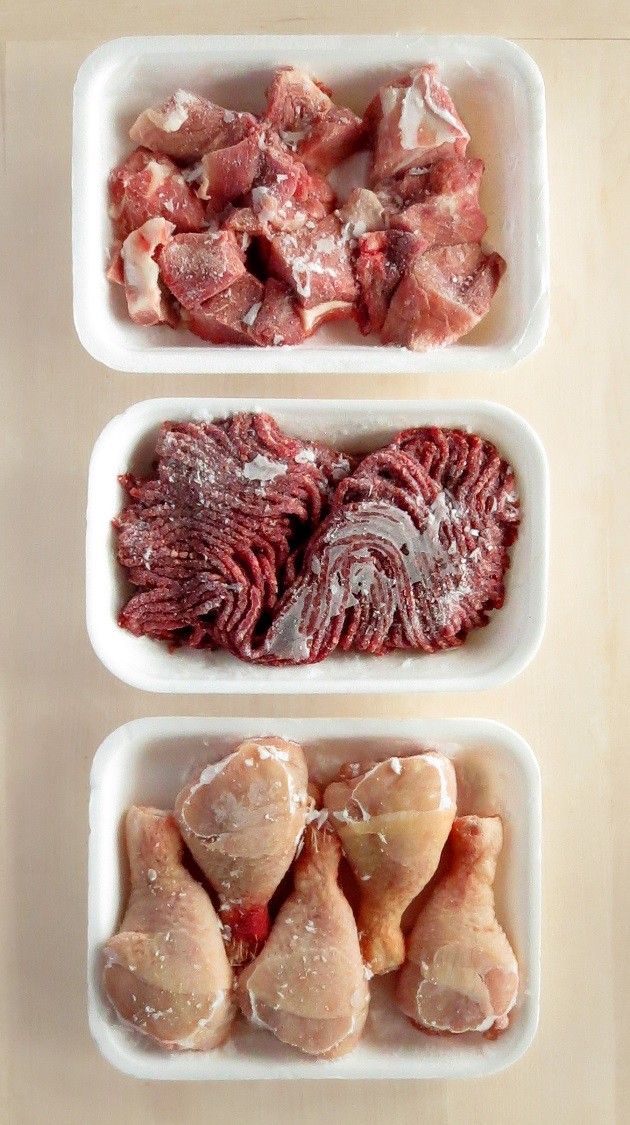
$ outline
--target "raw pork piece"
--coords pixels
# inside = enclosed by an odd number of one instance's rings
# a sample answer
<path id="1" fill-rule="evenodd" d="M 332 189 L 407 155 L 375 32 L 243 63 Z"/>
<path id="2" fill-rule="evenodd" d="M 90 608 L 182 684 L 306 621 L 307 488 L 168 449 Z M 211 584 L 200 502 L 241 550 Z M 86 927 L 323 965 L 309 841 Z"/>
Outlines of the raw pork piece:
<path id="1" fill-rule="evenodd" d="M 219 909 L 231 965 L 242 965 L 253 959 L 267 937 L 270 925 L 268 903 L 290 866 L 301 838 L 312 803 L 307 794 L 307 764 L 299 744 L 271 736 L 244 741 L 232 753 L 198 771 L 190 783 L 184 786 L 176 799 L 175 813 L 184 839 L 198 865 L 219 897 Z"/>
<path id="2" fill-rule="evenodd" d="M 294 289 L 302 305 L 307 309 L 330 302 L 354 303 L 357 293 L 347 241 L 343 236 L 339 220 L 331 215 L 315 224 L 314 228 L 304 227 L 290 233 L 281 232 L 264 240 L 264 252 L 269 272 Z"/>
<path id="3" fill-rule="evenodd" d="M 182 161 L 194 161 L 210 150 L 236 144 L 256 125 L 256 119 L 250 113 L 240 113 L 225 109 L 196 94 L 180 89 L 162 103 L 143 111 L 132 126 L 129 135 L 134 142 L 152 150 Z"/>
<path id="4" fill-rule="evenodd" d="M 219 212 L 229 202 L 240 197 L 250 190 L 258 174 L 261 164 L 261 151 L 258 140 L 263 136 L 259 131 L 252 131 L 244 139 L 229 147 L 218 148 L 205 154 L 201 159 L 202 175 L 198 191 L 201 198 L 209 200 L 212 211 Z"/>
<path id="5" fill-rule="evenodd" d="M 337 216 L 342 224 L 342 228 L 345 235 L 350 238 L 358 238 L 368 232 L 382 230 L 388 225 L 383 204 L 377 195 L 367 188 L 355 188 L 350 194 L 343 206 L 336 211 Z"/>
<path id="6" fill-rule="evenodd" d="M 436 651 L 461 646 L 470 630 L 487 624 L 489 611 L 504 604 L 504 574 L 509 566 L 509 548 L 516 536 L 519 514 L 513 474 L 491 443 L 458 430 L 420 429 L 403 432 L 389 446 L 365 457 L 353 473 L 340 482 L 332 499 L 330 512 L 308 542 L 299 576 L 280 601 L 265 639 L 250 655 L 253 660 L 280 665 L 317 662 L 336 650 L 381 654 L 394 650 Z"/>
<path id="7" fill-rule="evenodd" d="M 503 844 L 503 827 L 499 817 L 464 816 L 455 820 L 447 849 L 446 867 L 419 914 L 409 940 L 408 959 L 400 973 L 397 986 L 397 1002 L 402 1011 L 423 1030 L 432 1033 L 455 1033 L 478 1032 L 492 1039 L 507 1028 L 509 1014 L 516 1002 L 519 980 L 517 960 L 507 938 L 496 917 L 493 887 L 498 859 Z"/>
<path id="8" fill-rule="evenodd" d="M 187 184 L 177 166 L 167 157 L 139 148 L 128 157 L 110 174 L 109 181 L 110 216 L 113 220 L 116 238 L 122 241 L 131 232 L 153 217 L 161 217 L 173 223 L 176 230 L 187 232 L 201 230 L 206 226 L 204 205 Z"/>
<path id="9" fill-rule="evenodd" d="M 379 332 L 384 325 L 392 296 L 412 258 L 425 249 L 425 242 L 422 236 L 405 231 L 389 230 L 369 233 L 359 238 L 356 250 L 355 270 L 360 296 L 358 304 L 359 325 L 364 335 L 374 331 Z"/>
<path id="10" fill-rule="evenodd" d="M 382 339 L 384 343 L 402 345 L 417 351 L 450 344 L 471 331 L 487 312 L 507 264 L 496 252 L 485 253 L 478 243 L 433 248 L 413 258 L 392 299 L 383 329 Z"/>
<path id="11" fill-rule="evenodd" d="M 174 235 L 160 253 L 158 261 L 163 281 L 184 308 L 190 310 L 202 304 L 231 285 L 244 273 L 243 254 L 234 234 L 230 231 L 206 231 L 202 233 Z"/>
<path id="12" fill-rule="evenodd" d="M 175 228 L 173 224 L 161 218 L 152 218 L 127 236 L 121 248 L 125 293 L 130 317 L 135 323 L 146 326 L 167 322 L 173 324 L 174 317 L 160 286 L 158 263 L 153 259 L 159 247 L 166 245 Z"/>
<path id="13" fill-rule="evenodd" d="M 263 414 L 237 414 L 213 423 L 164 423 L 158 435 L 155 472 L 143 481 L 127 475 L 120 480 L 129 502 L 115 522 L 118 560 L 135 591 L 120 613 L 119 624 L 135 635 L 145 635 L 175 646 L 225 648 L 238 655 L 251 649 L 251 639 L 260 619 L 267 620 L 282 593 L 294 579 L 308 537 L 319 522 L 337 481 L 351 469 L 349 460 L 336 451 L 314 442 L 306 442 L 286 436 L 270 416 Z M 191 316 L 204 315 L 198 309 Z"/>
<path id="14" fill-rule="evenodd" d="M 487 230 L 487 222 L 479 204 L 479 193 L 484 167 L 482 160 L 463 158 L 446 158 L 437 161 L 422 172 L 427 174 L 405 176 L 402 184 L 393 185 L 406 202 L 400 210 L 395 207 L 388 208 L 389 226 L 416 232 L 425 238 L 427 247 L 480 242 Z"/>
<path id="15" fill-rule="evenodd" d="M 295 67 L 282 67 L 276 72 L 267 93 L 266 118 L 278 132 L 282 140 L 296 151 L 299 158 L 309 170 L 325 175 L 335 166 L 356 151 L 364 140 L 366 126 L 349 108 L 336 106 L 329 95 L 330 90 Z"/>
<path id="16" fill-rule="evenodd" d="M 360 900 L 357 921 L 364 960 L 375 975 L 389 972 L 399 967 L 405 959 L 405 944 L 401 924 L 404 912 L 433 876 L 456 814 L 456 777 L 451 761 L 436 750 L 402 757 L 390 757 L 384 761 L 343 767 L 337 779 L 327 786 L 323 800 L 331 822 L 340 837 L 344 852 L 358 881 Z"/>
<path id="17" fill-rule="evenodd" d="M 195 334 L 208 341 L 216 344 L 245 345 L 257 344 L 257 340 L 253 330 L 264 296 L 264 285 L 256 278 L 245 270 L 234 283 L 203 304 L 190 310 L 185 318 L 188 327 Z"/>
<path id="18" fill-rule="evenodd" d="M 104 946 L 103 990 L 123 1022 L 165 1049 L 210 1050 L 226 1040 L 235 1013 L 232 998 L 233 976 L 224 950 L 219 922 L 208 895 L 183 866 L 183 845 L 175 820 L 170 814 L 157 809 L 135 806 L 126 813 L 125 832 L 132 887 L 120 930 Z"/>
<path id="19" fill-rule="evenodd" d="M 337 1058 L 356 1047 L 366 1021 L 370 997 L 353 913 L 337 882 L 340 853 L 339 841 L 330 831 L 309 825 L 304 832 L 304 847 L 294 866 L 294 889 L 280 910 L 266 944 L 259 956 L 240 975 L 237 988 L 238 1001 L 244 1014 L 255 1026 L 268 1030 L 282 1042 L 318 1058 Z"/>
<path id="20" fill-rule="evenodd" d="M 414 166 L 423 167 L 442 157 L 464 156 L 470 136 L 459 116 L 447 89 L 437 78 L 438 68 L 433 65 L 425 65 L 386 86 L 382 87 L 369 106 L 365 116 L 367 127 L 375 131 L 374 160 L 372 178 L 373 184 L 380 184 Z"/>
<path id="21" fill-rule="evenodd" d="M 273 277 L 266 282 L 262 306 L 254 322 L 253 330 L 257 340 L 263 346 L 295 345 L 302 342 L 306 335 L 300 314 L 300 310 L 296 303 L 294 292 Z"/>

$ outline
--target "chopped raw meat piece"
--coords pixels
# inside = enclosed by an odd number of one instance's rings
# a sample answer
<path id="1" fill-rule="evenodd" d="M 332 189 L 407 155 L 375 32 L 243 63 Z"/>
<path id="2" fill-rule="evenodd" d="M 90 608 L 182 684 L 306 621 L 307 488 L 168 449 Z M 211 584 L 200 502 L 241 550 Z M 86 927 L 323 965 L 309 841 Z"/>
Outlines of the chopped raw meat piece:
<path id="1" fill-rule="evenodd" d="M 333 106 L 326 112 L 317 117 L 303 139 L 297 143 L 297 154 L 308 169 L 324 175 L 328 173 L 337 165 L 357 151 L 361 146 L 365 138 L 365 127 L 363 121 L 349 109 Z"/>
<path id="2" fill-rule="evenodd" d="M 347 242 L 342 235 L 340 223 L 333 215 L 315 224 L 312 230 L 306 226 L 293 233 L 280 233 L 265 240 L 265 250 L 269 271 L 292 287 L 305 307 L 313 307 L 329 301 L 353 302 L 356 297 L 356 285 L 353 274 Z"/>
<path id="3" fill-rule="evenodd" d="M 212 149 L 232 145 L 240 141 L 256 123 L 256 119 L 250 113 L 239 113 L 225 109 L 197 95 L 184 90 L 179 90 L 163 103 L 143 111 L 130 129 L 130 136 L 133 141 L 145 147 L 183 161 L 196 160 Z"/>
<path id="4" fill-rule="evenodd" d="M 310 170 L 307 180 L 302 180 L 298 186 L 296 197 L 308 212 L 310 216 L 315 218 L 322 217 L 333 210 L 336 204 L 336 195 L 326 178 Z"/>
<path id="5" fill-rule="evenodd" d="M 174 235 L 158 256 L 158 262 L 164 282 L 183 307 L 190 310 L 203 303 L 230 286 L 245 270 L 243 255 L 235 236 L 231 231 L 208 231 L 203 233 Z"/>
<path id="6" fill-rule="evenodd" d="M 172 316 L 159 284 L 159 268 L 153 257 L 159 247 L 167 244 L 175 228 L 173 224 L 161 218 L 151 218 L 142 227 L 128 235 L 122 246 L 121 252 L 124 268 L 125 293 L 130 317 L 135 323 L 147 326 L 170 321 Z"/>
<path id="7" fill-rule="evenodd" d="M 257 343 L 255 332 L 255 324 L 264 296 L 264 288 L 261 282 L 246 271 L 229 287 L 200 306 L 190 310 L 186 317 L 186 321 L 191 331 L 202 338 L 216 344 L 249 345 Z"/>
<path id="8" fill-rule="evenodd" d="M 354 188 L 342 208 L 338 209 L 336 213 L 348 237 L 357 238 L 371 231 L 383 230 L 387 224 L 384 207 L 378 196 L 367 188 Z"/>
<path id="9" fill-rule="evenodd" d="M 118 238 L 113 244 L 111 249 L 109 266 L 106 272 L 106 276 L 108 280 L 116 284 L 124 285 L 124 265 L 121 252 L 122 248 L 122 241 Z"/>
<path id="10" fill-rule="evenodd" d="M 418 351 L 451 343 L 470 331 L 486 313 L 505 268 L 505 262 L 496 252 L 486 254 L 477 243 L 439 247 L 416 256 L 410 264 L 392 300 L 383 329 L 383 342 L 403 345 Z"/>
<path id="11" fill-rule="evenodd" d="M 378 184 L 414 166 L 427 165 L 442 157 L 464 155 L 470 137 L 456 110 L 447 88 L 437 79 L 437 66 L 425 65 L 389 85 L 382 87 L 366 112 L 365 119 L 368 126 L 376 128 L 373 174 L 373 182 Z"/>
<path id="12" fill-rule="evenodd" d="M 432 652 L 461 645 L 471 629 L 487 624 L 489 611 L 504 604 L 504 575 L 509 565 L 508 549 L 516 537 L 520 513 L 513 473 L 492 444 L 471 433 L 425 428 L 404 431 L 387 447 L 367 456 L 339 485 L 332 498 L 330 512 L 308 542 L 301 571 L 276 608 L 270 628 L 261 645 L 246 657 L 273 664 L 297 664 L 318 662 L 336 649 L 379 654 L 402 649 Z"/>
<path id="13" fill-rule="evenodd" d="M 294 345 L 302 342 L 306 335 L 295 299 L 294 293 L 281 282 L 271 278 L 266 283 L 263 302 L 255 322 L 254 330 L 257 341 L 264 346 Z"/>
<path id="14" fill-rule="evenodd" d="M 312 79 L 304 72 L 295 67 L 287 66 L 277 69 L 267 92 L 267 105 L 265 117 L 280 134 L 285 143 L 294 144 L 304 135 L 304 131 L 318 115 L 327 111 L 333 104 L 326 87 Z"/>
<path id="15" fill-rule="evenodd" d="M 484 165 L 482 161 L 463 158 L 448 158 L 438 161 L 429 168 L 426 176 L 412 178 L 421 186 L 415 201 L 398 213 L 394 210 L 389 213 L 390 226 L 417 232 L 425 237 L 428 246 L 449 245 L 460 243 L 480 242 L 487 230 L 487 221 L 480 207 L 478 197 Z"/>
<path id="16" fill-rule="evenodd" d="M 316 306 L 300 308 L 300 317 L 305 335 L 310 335 L 325 322 L 329 321 L 353 318 L 355 307 L 351 302 L 335 300 L 324 302 Z"/>
<path id="17" fill-rule="evenodd" d="M 220 211 L 226 203 L 243 195 L 250 190 L 258 174 L 261 163 L 261 150 L 258 142 L 260 134 L 252 131 L 245 139 L 232 146 L 215 150 L 205 154 L 201 161 L 203 172 L 199 190 L 201 198 L 210 200 L 212 208 L 216 211 Z"/>
<path id="18" fill-rule="evenodd" d="M 372 232 L 359 238 L 355 270 L 360 292 L 360 298 L 358 308 L 360 329 L 365 334 L 381 330 L 385 322 L 391 298 L 413 256 L 423 251 L 425 244 L 421 236 L 404 231 L 391 230 Z"/>
<path id="19" fill-rule="evenodd" d="M 120 614 L 120 624 L 132 633 L 191 647 L 224 647 L 238 654 L 244 638 L 248 643 L 262 613 L 270 613 L 295 572 L 294 557 L 321 518 L 332 490 L 351 464 L 334 449 L 286 436 L 268 414 L 238 414 L 212 423 L 164 422 L 158 435 L 155 471 L 144 481 L 127 475 L 120 480 L 129 502 L 115 522 L 118 558 L 135 590 Z"/>
<path id="20" fill-rule="evenodd" d="M 152 153 L 145 149 L 137 149 L 111 173 L 109 180 L 110 214 L 114 222 L 117 237 L 122 240 L 131 232 L 153 217 L 161 217 L 173 222 L 178 231 L 198 231 L 205 227 L 205 215 L 203 205 L 188 185 L 176 165 L 167 157 Z"/>

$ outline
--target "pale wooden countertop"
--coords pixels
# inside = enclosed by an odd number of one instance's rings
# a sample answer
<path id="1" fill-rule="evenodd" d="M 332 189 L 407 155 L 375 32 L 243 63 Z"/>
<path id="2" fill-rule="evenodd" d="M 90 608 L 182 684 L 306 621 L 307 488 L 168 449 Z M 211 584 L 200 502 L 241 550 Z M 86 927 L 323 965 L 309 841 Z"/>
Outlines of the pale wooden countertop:
<path id="1" fill-rule="evenodd" d="M 443 17 L 400 0 L 341 4 L 329 20 L 322 0 L 274 0 L 272 18 L 257 0 L 201 9 L 196 0 L 140 0 L 91 6 L 82 0 L 4 0 L 0 3 L 6 196 L 2 211 L 2 540 L 0 589 L 4 597 L 1 695 L 4 742 L 0 767 L 0 1120 L 13 1123 L 242 1122 L 532 1122 L 613 1123 L 628 1113 L 628 858 L 628 630 L 622 576 L 628 545 L 628 340 L 627 323 L 629 50 L 627 3 L 593 0 L 586 11 L 563 0 L 446 5 Z M 196 31 L 353 31 L 488 32 L 518 38 L 542 68 L 547 90 L 552 222 L 552 320 L 546 344 L 538 354 L 507 375 L 418 379 L 364 377 L 352 381 L 357 396 L 485 396 L 510 405 L 530 420 L 546 443 L 552 474 L 552 550 L 548 629 L 538 658 L 518 680 L 495 692 L 461 696 L 358 698 L 233 698 L 149 696 L 127 688 L 107 673 L 90 650 L 84 627 L 83 545 L 86 469 L 92 442 L 110 416 L 140 398 L 173 393 L 260 394 L 260 378 L 133 377 L 109 373 L 89 358 L 76 339 L 71 316 L 69 196 L 71 91 L 77 64 L 98 41 L 125 33 Z M 100 1058 L 89 1037 L 85 1011 L 86 850 L 88 773 L 93 752 L 106 733 L 125 720 L 148 714 L 491 716 L 513 725 L 529 740 L 542 766 L 544 799 L 543 993 L 540 1032 L 526 1057 L 505 1074 L 479 1082 L 165 1085 L 126 1080 Z M 324 376 L 303 393 L 343 397 L 345 389 L 334 376 Z M 282 377 L 268 376 L 263 391 L 271 396 L 284 394 Z"/>

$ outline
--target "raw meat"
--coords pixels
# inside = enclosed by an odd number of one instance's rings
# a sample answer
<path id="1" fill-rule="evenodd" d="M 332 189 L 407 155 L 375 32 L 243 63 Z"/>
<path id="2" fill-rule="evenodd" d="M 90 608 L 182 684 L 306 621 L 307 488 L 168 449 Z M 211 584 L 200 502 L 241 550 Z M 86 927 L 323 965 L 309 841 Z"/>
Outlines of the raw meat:
<path id="1" fill-rule="evenodd" d="M 496 918 L 493 885 L 503 838 L 502 822 L 498 817 L 485 818 L 466 816 L 455 820 L 449 842 L 446 868 L 419 914 L 409 941 L 408 958 L 400 974 L 397 986 L 397 1001 L 402 1011 L 423 1030 L 435 1033 L 481 1032 L 491 1039 L 507 1027 L 509 1014 L 516 1002 L 519 980 L 518 965 L 508 940 Z"/>
<path id="2" fill-rule="evenodd" d="M 286 283 L 295 291 L 301 304 L 309 308 L 333 301 L 354 303 L 357 293 L 347 241 L 343 236 L 339 220 L 332 215 L 315 224 L 313 229 L 305 227 L 290 233 L 282 231 L 265 239 L 265 251 L 266 263 L 270 273 Z"/>
<path id="3" fill-rule="evenodd" d="M 344 1055 L 355 1047 L 361 1035 L 368 1014 L 369 994 L 353 913 L 336 882 L 340 856 L 339 842 L 330 831 L 309 825 L 305 832 L 303 849 L 294 867 L 294 889 L 281 908 L 266 945 L 258 957 L 239 977 L 237 995 L 242 1010 L 255 1026 L 266 1029 L 283 1042 L 313 1056 L 330 1059 Z"/>
<path id="4" fill-rule="evenodd" d="M 201 198 L 209 200 L 212 211 L 219 212 L 229 202 L 240 197 L 250 190 L 259 171 L 262 159 L 259 144 L 260 133 L 253 132 L 233 146 L 220 148 L 206 153 L 201 159 L 202 173 L 199 191 Z"/>
<path id="5" fill-rule="evenodd" d="M 271 417 L 263 414 L 242 414 L 212 423 L 164 423 L 158 437 L 155 474 L 144 481 L 128 475 L 121 480 L 130 502 L 115 522 L 118 558 L 135 591 L 120 613 L 120 625 L 137 635 L 144 635 L 176 645 L 223 647 L 238 654 L 251 648 L 251 639 L 261 616 L 270 614 L 283 590 L 294 579 L 308 535 L 318 525 L 337 480 L 351 469 L 347 458 L 315 442 L 305 442 L 285 436 Z"/>
<path id="6" fill-rule="evenodd" d="M 207 231 L 202 233 L 182 234 L 173 236 L 158 256 L 158 264 L 164 282 L 183 307 L 189 310 L 194 309 L 233 284 L 245 271 L 242 252 L 233 233 L 229 231 Z"/>
<path id="7" fill-rule="evenodd" d="M 271 278 L 266 283 L 262 305 L 254 323 L 253 330 L 257 341 L 262 345 L 294 345 L 302 342 L 306 334 L 293 292 L 281 282 Z"/>
<path id="8" fill-rule="evenodd" d="M 256 124 L 256 119 L 250 113 L 239 113 L 225 109 L 193 93 L 180 89 L 162 103 L 142 112 L 130 129 L 130 138 L 137 144 L 181 161 L 196 161 L 206 152 L 238 143 Z"/>
<path id="9" fill-rule="evenodd" d="M 176 230 L 186 232 L 202 230 L 206 226 L 204 206 L 186 182 L 177 167 L 168 157 L 152 153 L 145 149 L 137 149 L 112 172 L 109 179 L 110 216 L 113 220 L 116 237 L 122 241 L 127 235 L 153 217 L 161 217 L 173 223 Z"/>
<path id="10" fill-rule="evenodd" d="M 312 79 L 304 72 L 293 66 L 284 66 L 276 70 L 267 92 L 267 105 L 265 117 L 279 134 L 284 142 L 290 145 L 297 143 L 301 136 L 318 116 L 331 108 L 333 104 L 328 88 Z"/>
<path id="11" fill-rule="evenodd" d="M 373 232 L 360 237 L 358 241 L 355 269 L 360 295 L 358 304 L 359 324 L 364 334 L 381 331 L 385 322 L 392 297 L 411 259 L 425 249 L 425 242 L 421 235 L 404 231 L 390 230 Z"/>
<path id="12" fill-rule="evenodd" d="M 349 109 L 334 106 L 315 120 L 306 134 L 297 144 L 297 153 L 300 159 L 310 171 L 326 175 L 337 165 L 357 151 L 363 144 L 365 137 L 365 127 L 362 120 Z"/>
<path id="13" fill-rule="evenodd" d="M 130 318 L 137 324 L 148 326 L 164 322 L 173 323 L 173 314 L 166 301 L 159 283 L 159 269 L 154 257 L 159 248 L 167 244 L 175 228 L 173 224 L 161 218 L 152 218 L 126 237 L 121 249 L 125 293 Z"/>
<path id="14" fill-rule="evenodd" d="M 337 485 L 329 513 L 309 540 L 300 574 L 275 609 L 271 626 L 253 658 L 273 664 L 299 664 L 320 661 L 336 649 L 377 654 L 404 649 L 432 652 L 461 645 L 471 629 L 487 624 L 489 611 L 504 604 L 504 574 L 509 564 L 508 548 L 516 537 L 519 513 L 512 472 L 489 442 L 457 430 L 420 429 L 403 432 L 387 447 L 364 458 L 356 470 Z"/>
<path id="15" fill-rule="evenodd" d="M 347 766 L 341 772 L 340 777 L 326 788 L 323 800 L 360 887 L 360 903 L 357 921 L 364 960 L 374 974 L 383 974 L 399 967 L 405 959 L 405 945 L 401 926 L 402 914 L 434 875 L 456 813 L 456 779 L 451 761 L 436 750 L 406 757 L 395 757 L 361 767 Z"/>
<path id="16" fill-rule="evenodd" d="M 350 194 L 342 207 L 336 211 L 337 216 L 342 224 L 342 228 L 347 237 L 358 238 L 368 232 L 382 230 L 387 224 L 384 207 L 378 196 L 367 188 L 355 188 Z"/>
<path id="17" fill-rule="evenodd" d="M 245 741 L 231 754 L 197 772 L 191 783 L 183 787 L 176 800 L 175 812 L 183 837 L 198 865 L 219 896 L 220 913 L 231 965 L 241 965 L 252 959 L 267 937 L 269 929 L 268 903 L 288 869 L 300 840 L 311 805 L 307 793 L 307 767 L 302 749 L 298 744 L 272 736 Z"/>
<path id="18" fill-rule="evenodd" d="M 391 302 L 383 329 L 382 339 L 384 343 L 403 345 L 413 350 L 421 351 L 451 343 L 471 331 L 487 312 L 507 264 L 496 252 L 485 253 L 477 242 L 436 248 L 415 256 L 410 263 Z"/>
<path id="19" fill-rule="evenodd" d="M 253 345 L 257 343 L 255 332 L 255 320 L 264 298 L 264 286 L 259 280 L 246 271 L 227 288 L 203 304 L 190 310 L 185 317 L 185 322 L 192 332 L 204 339 L 217 344 L 240 345 Z"/>
<path id="20" fill-rule="evenodd" d="M 160 810 L 134 806 L 127 813 L 125 829 L 131 877 L 131 892 L 120 931 L 104 945 L 103 990 L 119 1016 L 130 1027 L 167 1049 L 209 1050 L 226 1040 L 233 1019 L 232 974 L 224 949 L 218 920 L 208 895 L 182 865 L 183 845 L 173 816 Z"/>
<path id="21" fill-rule="evenodd" d="M 442 157 L 464 156 L 470 136 L 459 116 L 447 88 L 437 77 L 437 66 L 425 65 L 381 89 L 366 111 L 366 121 L 368 128 L 375 130 L 374 160 L 372 178 L 374 184 L 379 184 L 415 166 L 423 167 Z"/>
<path id="22" fill-rule="evenodd" d="M 447 158 L 438 161 L 426 170 L 424 175 L 406 176 L 404 184 L 395 186 L 407 203 L 402 210 L 388 209 L 389 226 L 417 232 L 425 239 L 428 246 L 481 242 L 487 228 L 487 222 L 479 204 L 479 191 L 484 168 L 482 161 L 463 158 Z"/>

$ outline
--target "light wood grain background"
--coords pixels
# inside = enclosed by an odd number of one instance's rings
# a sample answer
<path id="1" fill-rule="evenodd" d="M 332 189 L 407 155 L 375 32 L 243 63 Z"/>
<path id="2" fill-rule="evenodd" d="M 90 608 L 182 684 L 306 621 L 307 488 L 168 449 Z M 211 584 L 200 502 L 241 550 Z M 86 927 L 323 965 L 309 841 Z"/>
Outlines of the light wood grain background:
<path id="1" fill-rule="evenodd" d="M 563 0 L 480 0 L 474 8 L 457 3 L 426 12 L 402 0 L 350 2 L 330 9 L 322 0 L 275 0 L 273 5 L 235 0 L 228 6 L 159 0 L 91 5 L 81 0 L 0 1 L 3 155 L 1 300 L 0 587 L 2 599 L 0 810 L 0 1120 L 22 1125 L 225 1121 L 235 1123 L 463 1122 L 610 1123 L 628 1120 L 628 967 L 629 863 L 627 550 L 628 546 L 628 191 L 629 10 L 625 0 L 593 0 L 586 11 Z M 552 319 L 545 348 L 515 371 L 494 377 L 353 378 L 353 392 L 364 397 L 473 396 L 495 398 L 525 415 L 545 441 L 552 472 L 552 546 L 548 627 L 538 658 L 518 680 L 495 692 L 461 696 L 362 698 L 176 698 L 144 695 L 115 681 L 92 655 L 84 628 L 83 548 L 86 470 L 92 442 L 110 416 L 140 398 L 168 394 L 259 394 L 261 378 L 119 376 L 100 367 L 81 350 L 71 322 L 70 197 L 71 90 L 77 65 L 100 40 L 121 34 L 151 32 L 368 31 L 489 32 L 519 39 L 543 70 L 547 90 L 552 214 Z M 88 773 L 93 752 L 106 733 L 129 718 L 149 714 L 488 716 L 504 720 L 524 734 L 539 757 L 544 785 L 543 996 L 539 1035 L 526 1057 L 505 1074 L 479 1082 L 168 1085 L 140 1083 L 117 1074 L 99 1057 L 89 1037 L 84 1006 Z M 343 397 L 347 389 L 338 377 L 324 376 L 304 384 L 304 394 Z M 284 394 L 283 377 L 268 376 L 263 389 L 270 397 Z"/>

